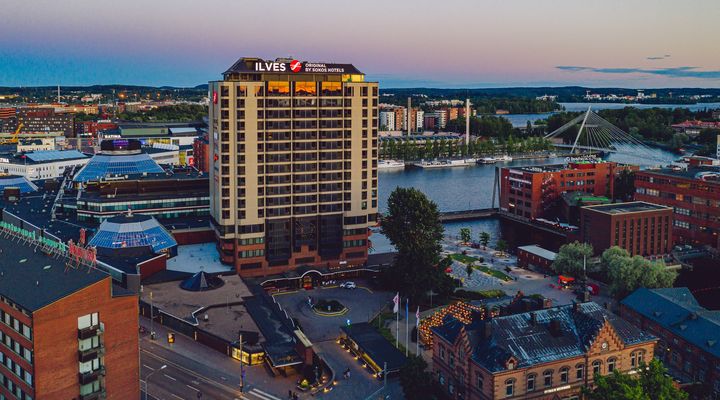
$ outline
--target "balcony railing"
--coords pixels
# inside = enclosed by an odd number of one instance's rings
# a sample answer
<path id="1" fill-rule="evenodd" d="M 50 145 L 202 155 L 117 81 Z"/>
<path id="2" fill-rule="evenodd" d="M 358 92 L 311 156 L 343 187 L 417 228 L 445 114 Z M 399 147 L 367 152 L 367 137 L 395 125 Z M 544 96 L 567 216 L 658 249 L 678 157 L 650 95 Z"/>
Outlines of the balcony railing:
<path id="1" fill-rule="evenodd" d="M 91 383 L 99 379 L 100 375 L 100 370 L 94 370 L 96 371 L 92 371 L 84 373 L 79 373 L 79 381 L 81 385 L 83 385 Z"/>
<path id="2" fill-rule="evenodd" d="M 98 400 L 105 399 L 106 395 L 106 393 L 104 389 L 99 390 L 99 391 L 84 395 L 80 395 L 78 399 L 81 400 Z"/>
<path id="3" fill-rule="evenodd" d="M 83 350 L 79 350 L 78 353 L 78 358 L 79 362 L 87 362 L 95 359 L 99 357 L 101 349 L 102 348 L 91 348 L 93 349 Z"/>
<path id="4" fill-rule="evenodd" d="M 94 325 L 96 326 L 93 326 L 81 329 L 78 329 L 78 338 L 82 340 L 97 336 L 101 333 L 99 325 Z"/>

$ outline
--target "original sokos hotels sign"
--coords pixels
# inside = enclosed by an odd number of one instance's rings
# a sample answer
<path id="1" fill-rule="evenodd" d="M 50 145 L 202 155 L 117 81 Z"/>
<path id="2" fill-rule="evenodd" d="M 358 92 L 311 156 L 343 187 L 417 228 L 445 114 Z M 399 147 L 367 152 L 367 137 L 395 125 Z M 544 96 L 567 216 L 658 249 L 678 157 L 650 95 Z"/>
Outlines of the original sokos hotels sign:
<path id="1" fill-rule="evenodd" d="M 254 70 L 257 72 L 277 72 L 281 73 L 285 72 L 302 73 L 357 73 L 355 69 L 352 65 L 342 64 L 331 64 L 307 62 L 303 63 L 297 60 L 294 60 L 288 63 L 265 61 L 259 61 L 254 63 Z"/>

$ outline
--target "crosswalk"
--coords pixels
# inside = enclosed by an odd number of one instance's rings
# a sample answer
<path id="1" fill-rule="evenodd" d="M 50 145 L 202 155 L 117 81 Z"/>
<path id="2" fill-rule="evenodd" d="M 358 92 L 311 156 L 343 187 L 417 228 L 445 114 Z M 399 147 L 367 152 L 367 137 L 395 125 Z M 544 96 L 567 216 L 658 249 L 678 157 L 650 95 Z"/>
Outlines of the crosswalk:
<path id="1" fill-rule="evenodd" d="M 275 396 L 256 388 L 252 388 L 250 391 L 246 392 L 246 393 L 262 400 L 284 400 L 280 398 Z"/>

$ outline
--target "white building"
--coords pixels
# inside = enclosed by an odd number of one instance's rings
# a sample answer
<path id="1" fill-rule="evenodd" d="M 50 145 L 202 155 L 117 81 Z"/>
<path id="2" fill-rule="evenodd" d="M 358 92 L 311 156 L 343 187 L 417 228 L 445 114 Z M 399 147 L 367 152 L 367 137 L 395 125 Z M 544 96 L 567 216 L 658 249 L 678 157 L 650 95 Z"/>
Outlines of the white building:
<path id="1" fill-rule="evenodd" d="M 395 117 L 395 111 L 379 111 L 379 125 L 381 130 L 392 131 L 396 130 Z"/>
<path id="2" fill-rule="evenodd" d="M 425 112 L 421 110 L 417 110 L 416 112 L 415 110 L 416 117 L 416 121 L 415 125 L 416 131 L 421 132 L 424 130 L 424 116 Z"/>
<path id="3" fill-rule="evenodd" d="M 62 176 L 64 172 L 74 167 L 78 170 L 90 160 L 90 157 L 75 150 L 52 150 L 48 151 L 35 151 L 22 154 L 0 154 L 0 173 L 23 176 L 30 180 L 49 179 L 53 179 Z"/>
<path id="4" fill-rule="evenodd" d="M 437 110 L 435 111 L 430 112 L 426 115 L 436 118 L 436 122 L 437 128 L 442 129 L 446 128 L 447 120 L 447 113 L 441 110 Z"/>

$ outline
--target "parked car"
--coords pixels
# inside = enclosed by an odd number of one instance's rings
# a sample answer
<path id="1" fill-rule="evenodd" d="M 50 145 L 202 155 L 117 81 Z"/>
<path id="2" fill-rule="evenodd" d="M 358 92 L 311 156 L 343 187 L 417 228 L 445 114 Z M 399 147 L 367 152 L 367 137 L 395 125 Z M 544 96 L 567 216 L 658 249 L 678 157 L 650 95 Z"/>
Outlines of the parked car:
<path id="1" fill-rule="evenodd" d="M 351 281 L 349 281 L 341 284 L 340 287 L 348 289 L 354 289 L 357 287 L 355 283 Z"/>

